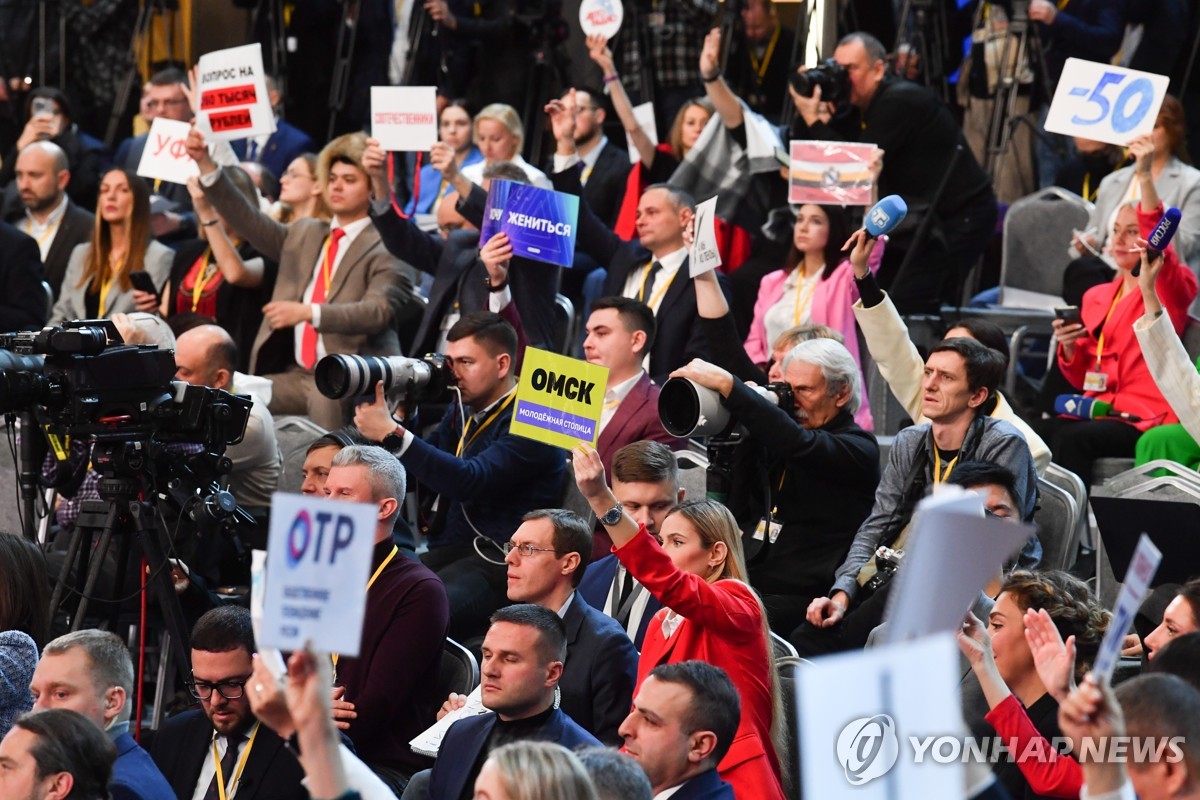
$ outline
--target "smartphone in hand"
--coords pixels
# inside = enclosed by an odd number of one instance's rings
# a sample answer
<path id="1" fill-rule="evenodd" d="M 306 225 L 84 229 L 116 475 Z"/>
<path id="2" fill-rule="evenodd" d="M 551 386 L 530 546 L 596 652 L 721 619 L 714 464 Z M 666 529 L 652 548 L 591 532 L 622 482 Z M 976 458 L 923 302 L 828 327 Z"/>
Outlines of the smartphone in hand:
<path id="1" fill-rule="evenodd" d="M 1066 306 L 1064 307 L 1057 307 L 1054 309 L 1056 317 L 1068 325 L 1077 324 L 1082 324 L 1079 306 Z"/>

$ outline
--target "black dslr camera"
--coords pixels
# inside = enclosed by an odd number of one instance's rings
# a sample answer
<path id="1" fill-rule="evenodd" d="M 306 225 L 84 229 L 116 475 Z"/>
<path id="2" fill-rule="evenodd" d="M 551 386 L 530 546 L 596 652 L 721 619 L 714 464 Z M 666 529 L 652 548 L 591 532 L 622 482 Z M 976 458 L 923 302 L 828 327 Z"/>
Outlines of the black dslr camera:
<path id="1" fill-rule="evenodd" d="M 848 69 L 831 58 L 825 60 L 818 65 L 803 72 L 794 72 L 790 79 L 792 86 L 800 96 L 811 97 L 815 87 L 819 86 L 821 90 L 821 99 L 836 106 L 848 99 L 850 86 Z"/>

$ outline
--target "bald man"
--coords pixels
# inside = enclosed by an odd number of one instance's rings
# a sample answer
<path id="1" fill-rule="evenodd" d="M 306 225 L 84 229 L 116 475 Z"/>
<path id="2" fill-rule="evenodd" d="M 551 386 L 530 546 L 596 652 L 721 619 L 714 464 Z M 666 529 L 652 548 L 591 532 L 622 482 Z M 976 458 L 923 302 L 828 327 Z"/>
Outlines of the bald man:
<path id="1" fill-rule="evenodd" d="M 93 215 L 75 204 L 65 193 L 71 175 L 66 154 L 59 146 L 49 141 L 37 141 L 25 147 L 17 157 L 14 180 L 5 188 L 4 197 L 5 218 L 37 242 L 44 267 L 44 279 L 50 284 L 53 295 L 57 298 L 71 252 L 78 245 L 89 241 L 94 223 Z"/>
<path id="2" fill-rule="evenodd" d="M 275 436 L 273 419 L 265 402 L 250 392 L 253 404 L 242 442 L 229 446 L 225 454 L 234 462 L 230 478 L 230 488 L 241 506 L 256 516 L 270 506 L 271 495 L 276 489 L 281 471 L 281 459 Z M 192 385 L 204 386 L 239 393 L 235 381 L 235 367 L 238 356 L 236 344 L 224 329 L 216 325 L 202 325 L 184 332 L 177 338 L 175 352 L 176 378 Z"/>

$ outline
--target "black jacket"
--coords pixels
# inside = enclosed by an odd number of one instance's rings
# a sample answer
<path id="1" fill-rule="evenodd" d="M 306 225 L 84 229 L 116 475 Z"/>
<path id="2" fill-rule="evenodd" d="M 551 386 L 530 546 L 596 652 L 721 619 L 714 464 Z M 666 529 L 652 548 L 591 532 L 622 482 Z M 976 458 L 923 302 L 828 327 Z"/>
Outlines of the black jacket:
<path id="1" fill-rule="evenodd" d="M 45 323 L 49 313 L 49 302 L 42 286 L 42 264 L 37 242 L 13 226 L 0 222 L 0 331 L 7 332 L 40 328 Z"/>

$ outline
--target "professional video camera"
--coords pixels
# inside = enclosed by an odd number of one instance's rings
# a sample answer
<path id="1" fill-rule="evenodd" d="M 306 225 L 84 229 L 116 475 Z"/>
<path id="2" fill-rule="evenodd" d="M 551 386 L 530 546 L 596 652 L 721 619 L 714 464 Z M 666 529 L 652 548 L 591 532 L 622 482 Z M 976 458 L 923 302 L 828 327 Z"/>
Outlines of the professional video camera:
<path id="1" fill-rule="evenodd" d="M 707 436 L 717 437 L 731 434 L 737 424 L 723 404 L 719 393 L 685 378 L 672 378 L 662 386 L 658 405 L 660 420 L 669 434 L 679 438 Z M 795 406 L 795 397 L 790 385 L 784 382 L 773 382 L 763 386 L 751 387 L 757 394 L 791 415 Z"/>
<path id="2" fill-rule="evenodd" d="M 848 99 L 850 86 L 848 70 L 831 58 L 825 60 L 818 65 L 802 72 L 795 72 L 790 76 L 791 85 L 800 96 L 811 97 L 815 87 L 819 86 L 821 90 L 821 99 L 836 106 Z"/>
<path id="3" fill-rule="evenodd" d="M 456 381 L 448 357 L 440 354 L 428 354 L 421 358 L 342 355 L 328 355 L 320 360 L 315 369 L 315 381 L 318 389 L 323 395 L 332 399 L 340 399 L 373 394 L 377 383 L 382 381 L 386 393 L 393 398 L 420 402 L 441 400 Z"/>
<path id="4" fill-rule="evenodd" d="M 173 352 L 152 346 L 126 346 L 111 320 L 80 320 L 33 331 L 0 335 L 0 359 L 0 413 L 31 412 L 47 435 L 86 438 L 96 442 L 191 442 L 203 445 L 209 453 L 223 453 L 227 445 L 242 441 L 252 402 L 224 391 L 174 381 L 175 367 Z"/>

